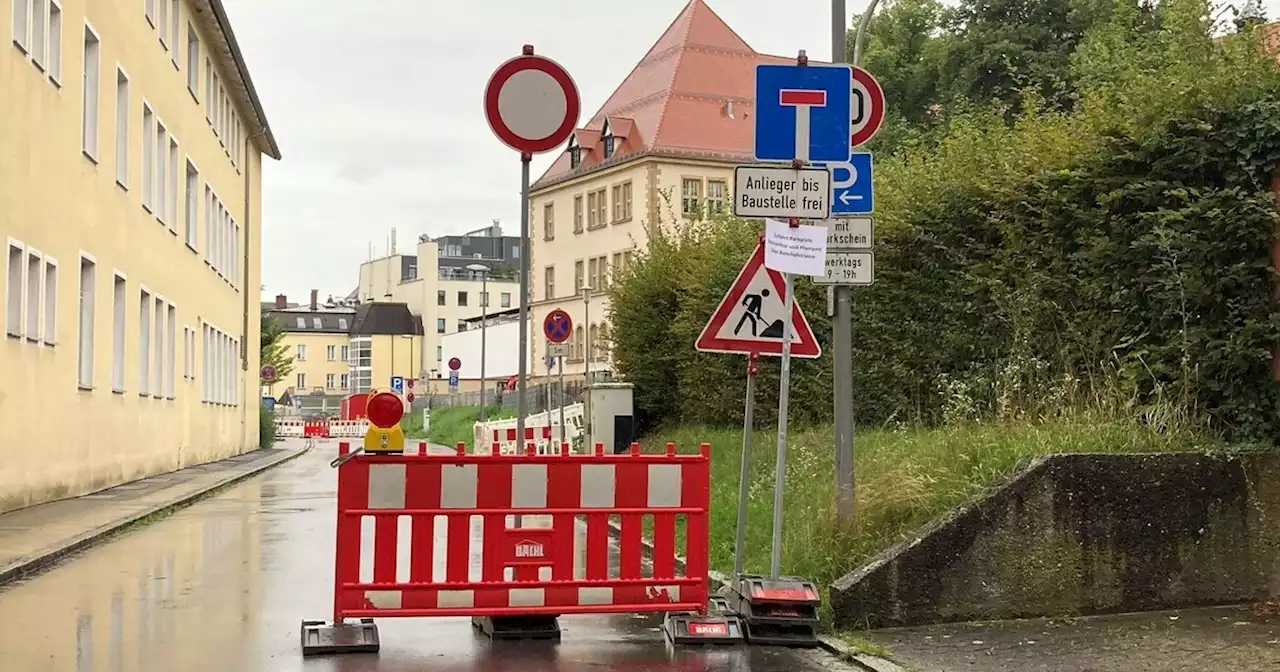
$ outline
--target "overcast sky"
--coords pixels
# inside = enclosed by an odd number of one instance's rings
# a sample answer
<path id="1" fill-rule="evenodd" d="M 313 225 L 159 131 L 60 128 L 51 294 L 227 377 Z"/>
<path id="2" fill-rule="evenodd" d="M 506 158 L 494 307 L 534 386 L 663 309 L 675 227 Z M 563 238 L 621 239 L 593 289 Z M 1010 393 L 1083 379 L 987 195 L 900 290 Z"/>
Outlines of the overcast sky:
<path id="1" fill-rule="evenodd" d="M 492 71 L 527 43 L 562 64 L 576 79 L 583 101 L 582 123 L 593 114 L 686 4 L 687 0 L 470 0 L 380 0 L 376 2 L 340 2 L 336 0 L 223 0 L 284 158 L 280 163 L 264 158 L 263 296 L 284 293 L 299 301 L 314 287 L 322 296 L 345 294 L 357 285 L 359 263 L 368 257 L 370 242 L 384 255 L 390 227 L 397 227 L 398 252 L 409 252 L 420 233 L 436 236 L 479 228 L 498 218 L 509 235 L 519 234 L 519 158 L 491 135 L 482 110 L 483 89 Z M 758 51 L 787 54 L 804 47 L 815 58 L 830 58 L 830 0 L 709 0 L 708 4 Z M 553 153 L 534 156 L 534 179 L 551 163 Z M 850 14 L 863 6 L 861 0 L 849 1 Z"/>
<path id="2" fill-rule="evenodd" d="M 357 285 L 359 263 L 368 257 L 370 244 L 383 255 L 391 226 L 397 228 L 398 252 L 411 251 L 419 233 L 437 236 L 483 227 L 496 217 L 510 236 L 519 232 L 519 159 L 490 133 L 482 109 L 483 89 L 492 71 L 527 43 L 562 64 L 576 79 L 584 105 L 580 124 L 594 113 L 684 6 L 688 0 L 385 0 L 356 2 L 333 0 L 223 0 L 285 160 L 264 159 L 263 297 L 284 293 L 299 301 L 314 287 L 322 294 L 345 295 Z M 804 47 L 816 60 L 830 57 L 830 0 L 708 0 L 708 4 L 757 51 L 789 55 Z M 554 153 L 534 157 L 534 179 L 551 163 Z M 865 0 L 847 0 L 849 15 L 862 12 Z M 1270 17 L 1280 16 L 1280 0 L 1266 0 Z"/>

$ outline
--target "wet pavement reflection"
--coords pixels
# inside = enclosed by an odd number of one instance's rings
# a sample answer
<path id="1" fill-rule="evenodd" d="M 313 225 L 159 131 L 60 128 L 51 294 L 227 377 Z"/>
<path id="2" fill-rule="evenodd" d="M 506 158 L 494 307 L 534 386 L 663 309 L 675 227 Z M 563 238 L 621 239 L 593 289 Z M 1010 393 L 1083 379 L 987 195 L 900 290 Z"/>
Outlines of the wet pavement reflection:
<path id="1" fill-rule="evenodd" d="M 317 671 L 567 671 L 585 670 L 715 672 L 805 671 L 846 667 L 820 653 L 756 647 L 675 651 L 665 642 L 658 616 L 564 616 L 562 642 L 491 642 L 473 631 L 468 618 L 380 619 L 381 653 L 302 659 L 299 647 L 299 622 L 304 618 L 327 618 L 331 615 L 335 474 L 328 465 L 337 444 L 324 442 L 307 454 L 202 502 L 67 560 L 51 571 L 0 589 L 0 670 L 22 672 Z"/>

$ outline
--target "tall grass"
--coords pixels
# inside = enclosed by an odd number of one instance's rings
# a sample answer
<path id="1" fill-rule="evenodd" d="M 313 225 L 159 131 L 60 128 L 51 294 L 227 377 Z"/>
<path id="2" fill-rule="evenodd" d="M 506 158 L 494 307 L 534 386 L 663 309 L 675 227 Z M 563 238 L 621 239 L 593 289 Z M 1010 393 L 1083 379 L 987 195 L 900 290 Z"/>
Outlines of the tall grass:
<path id="1" fill-rule="evenodd" d="M 431 411 L 429 429 L 424 433 L 421 413 L 412 413 L 402 421 L 402 428 L 408 438 L 425 439 L 433 443 L 450 446 L 462 441 L 469 446 L 474 440 L 474 425 L 479 415 L 480 406 L 456 406 L 435 409 Z M 487 415 L 490 420 L 514 417 L 514 412 L 499 405 L 489 406 Z"/>
<path id="2" fill-rule="evenodd" d="M 940 428 L 875 429 L 858 432 L 856 439 L 856 512 L 852 526 L 840 527 L 834 515 L 833 431 L 829 428 L 790 432 L 785 479 L 782 572 L 805 577 L 824 587 L 919 528 L 1002 483 L 1036 455 L 1072 452 L 1127 453 L 1193 450 L 1209 447 L 1196 434 L 1182 430 L 1156 431 L 1132 422 L 1077 417 L 1051 420 L 1041 423 L 969 423 Z M 675 442 L 680 452 L 694 452 L 702 441 L 712 444 L 711 567 L 719 571 L 732 573 L 742 444 L 742 430 L 687 427 L 657 433 L 642 443 L 646 451 L 661 450 L 667 441 Z M 769 568 L 777 432 L 757 430 L 752 438 L 744 569 L 749 572 L 768 572 Z"/>

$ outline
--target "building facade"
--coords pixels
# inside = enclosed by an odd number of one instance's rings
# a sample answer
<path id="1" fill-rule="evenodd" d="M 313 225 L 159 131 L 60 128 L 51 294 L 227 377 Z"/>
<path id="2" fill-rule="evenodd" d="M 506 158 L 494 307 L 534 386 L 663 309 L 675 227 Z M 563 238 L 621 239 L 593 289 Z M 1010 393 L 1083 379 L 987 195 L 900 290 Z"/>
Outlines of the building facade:
<path id="1" fill-rule="evenodd" d="M 6 335 L 0 343 L 0 439 L 6 467 L 0 471 L 0 511 L 92 491 L 127 481 L 245 452 L 258 446 L 258 363 L 262 155 L 281 157 L 220 0 L 2 0 L 0 8 L 0 144 L 0 236 L 5 242 L 5 266 L 0 281 Z"/>
<path id="2" fill-rule="evenodd" d="M 647 248 L 651 235 L 662 227 L 731 210 L 730 189 L 735 165 L 752 162 L 754 74 L 756 64 L 789 62 L 793 59 L 757 53 L 701 0 L 691 1 L 584 127 L 575 130 L 565 148 L 531 190 L 532 323 L 538 326 L 552 309 L 567 310 L 575 323 L 565 375 L 582 377 L 588 372 L 609 371 L 609 288 L 614 272 L 625 271 L 636 253 Z M 539 329 L 533 332 L 531 356 L 541 360 L 547 344 Z"/>
<path id="3" fill-rule="evenodd" d="M 279 399 L 286 391 L 296 395 L 326 394 L 340 396 L 351 391 L 350 334 L 356 312 L 354 307 L 318 303 L 318 291 L 313 290 L 310 304 L 303 306 L 290 306 L 285 295 L 276 296 L 275 304 L 264 311 L 276 320 L 284 332 L 281 341 L 286 347 L 284 352 L 293 359 L 290 370 L 275 380 L 263 385 L 263 394 Z"/>
<path id="4" fill-rule="evenodd" d="M 368 261 L 361 265 L 357 295 L 361 302 L 381 301 L 405 304 L 412 315 L 420 317 L 424 332 L 417 358 L 422 367 L 416 374 L 425 381 L 448 378 L 447 361 L 453 355 L 446 350 L 441 339 L 444 335 L 466 330 L 466 320 L 479 317 L 485 312 L 500 312 L 519 305 L 519 285 L 514 274 L 518 269 L 519 237 L 502 236 L 500 225 L 495 225 L 457 236 L 446 236 L 435 239 L 421 235 L 414 255 L 392 255 Z M 467 265 L 480 264 L 490 269 L 487 281 L 484 272 L 468 270 Z"/>

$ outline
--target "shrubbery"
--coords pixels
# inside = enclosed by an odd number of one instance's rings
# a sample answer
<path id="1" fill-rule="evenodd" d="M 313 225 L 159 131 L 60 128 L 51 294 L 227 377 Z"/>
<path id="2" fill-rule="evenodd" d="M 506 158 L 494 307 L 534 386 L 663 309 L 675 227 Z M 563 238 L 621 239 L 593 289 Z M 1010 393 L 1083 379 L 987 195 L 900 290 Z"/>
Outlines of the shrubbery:
<path id="1" fill-rule="evenodd" d="M 1272 376 L 1272 352 L 1280 337 L 1271 254 L 1274 228 L 1280 223 L 1269 180 L 1280 164 L 1280 70 L 1246 38 L 1210 42 L 1190 0 L 1171 0 L 1159 11 L 1158 29 L 1122 11 L 1091 33 L 1073 57 L 1080 97 L 1071 112 L 1045 111 L 1029 91 L 1018 115 L 1001 108 L 952 115 L 935 143 L 909 141 L 877 156 L 876 285 L 855 290 L 855 413 L 863 424 L 1055 415 L 1080 406 L 1136 417 L 1155 425 L 1190 422 L 1234 438 L 1280 438 L 1280 396 Z M 690 223 L 651 226 L 651 246 L 614 286 L 611 319 L 617 368 L 634 384 L 641 427 L 681 422 L 729 425 L 740 422 L 744 385 L 744 358 L 696 353 L 691 345 L 756 241 L 759 224 L 719 216 Z M 793 362 L 790 414 L 799 422 L 831 421 L 831 358 L 818 360 Z M 799 280 L 796 294 L 825 351 L 831 353 L 823 290 Z M 776 408 L 777 361 L 766 357 L 757 389 L 757 419 L 768 424 Z"/>

